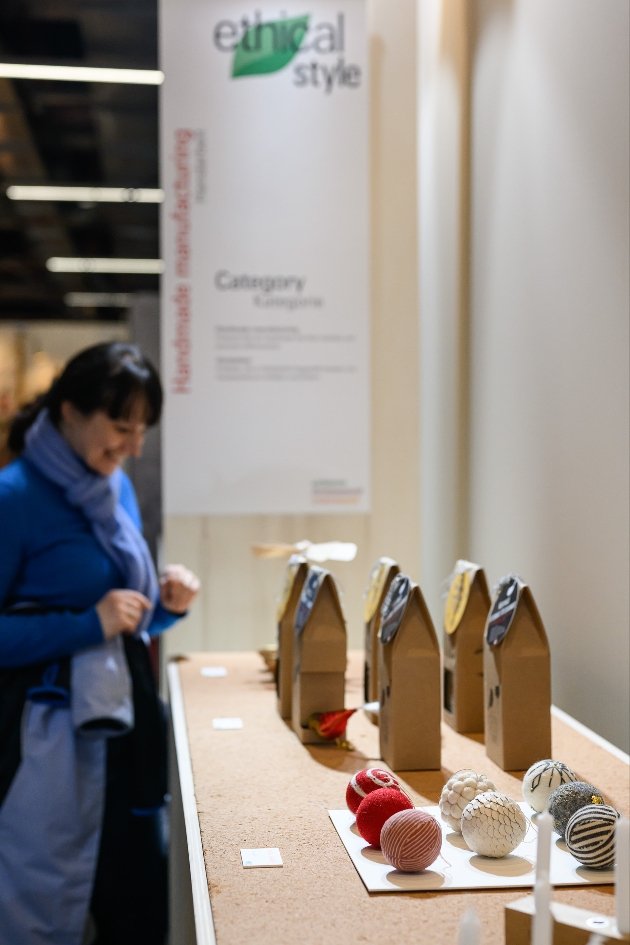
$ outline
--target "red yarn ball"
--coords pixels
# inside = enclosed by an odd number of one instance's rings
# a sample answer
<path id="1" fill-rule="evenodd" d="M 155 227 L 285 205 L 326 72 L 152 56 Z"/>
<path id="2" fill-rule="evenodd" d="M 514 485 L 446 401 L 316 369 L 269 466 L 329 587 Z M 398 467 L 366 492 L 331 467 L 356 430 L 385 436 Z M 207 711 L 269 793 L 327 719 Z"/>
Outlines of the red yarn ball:
<path id="1" fill-rule="evenodd" d="M 346 790 L 346 803 L 351 812 L 355 815 L 362 800 L 370 793 L 383 788 L 399 788 L 399 782 L 391 772 L 376 767 L 358 771 L 351 779 Z"/>
<path id="2" fill-rule="evenodd" d="M 381 830 L 385 822 L 395 813 L 413 808 L 411 801 L 403 792 L 395 788 L 383 788 L 374 791 L 364 798 L 358 808 L 356 816 L 356 826 L 361 837 L 373 846 L 379 847 Z"/>
<path id="3" fill-rule="evenodd" d="M 382 827 L 380 838 L 380 845 L 384 856 L 388 863 L 396 869 L 405 872 L 417 872 L 425 869 L 433 863 L 440 853 L 442 841 L 442 830 L 437 820 L 427 812 L 421 809 L 401 810 L 389 818 Z"/>

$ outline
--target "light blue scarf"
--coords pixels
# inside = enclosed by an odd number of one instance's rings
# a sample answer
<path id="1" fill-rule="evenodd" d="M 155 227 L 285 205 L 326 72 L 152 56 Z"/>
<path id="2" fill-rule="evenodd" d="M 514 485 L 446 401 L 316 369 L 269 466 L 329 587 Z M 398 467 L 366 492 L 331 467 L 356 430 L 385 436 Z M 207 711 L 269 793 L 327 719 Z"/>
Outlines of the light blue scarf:
<path id="1" fill-rule="evenodd" d="M 73 506 L 81 510 L 90 523 L 94 536 L 108 556 L 113 560 L 125 576 L 127 588 L 138 591 L 145 595 L 154 607 L 158 597 L 158 580 L 146 541 L 128 514 L 119 503 L 121 473 L 119 469 L 110 477 L 100 475 L 90 470 L 73 450 L 51 422 L 47 409 L 43 409 L 26 435 L 23 456 L 43 475 L 64 490 L 67 501 Z M 151 621 L 152 609 L 144 613 L 138 632 L 145 631 Z"/>

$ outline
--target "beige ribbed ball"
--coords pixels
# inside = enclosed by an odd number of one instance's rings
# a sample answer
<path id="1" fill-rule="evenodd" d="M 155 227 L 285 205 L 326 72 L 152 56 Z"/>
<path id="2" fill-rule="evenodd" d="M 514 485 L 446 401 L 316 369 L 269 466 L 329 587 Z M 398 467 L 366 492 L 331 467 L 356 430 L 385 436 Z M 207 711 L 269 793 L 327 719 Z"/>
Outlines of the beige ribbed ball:
<path id="1" fill-rule="evenodd" d="M 439 806 L 442 819 L 457 833 L 461 833 L 461 820 L 464 808 L 480 793 L 496 790 L 494 783 L 483 774 L 478 774 L 471 769 L 461 769 L 454 773 L 443 788 L 439 802 Z"/>

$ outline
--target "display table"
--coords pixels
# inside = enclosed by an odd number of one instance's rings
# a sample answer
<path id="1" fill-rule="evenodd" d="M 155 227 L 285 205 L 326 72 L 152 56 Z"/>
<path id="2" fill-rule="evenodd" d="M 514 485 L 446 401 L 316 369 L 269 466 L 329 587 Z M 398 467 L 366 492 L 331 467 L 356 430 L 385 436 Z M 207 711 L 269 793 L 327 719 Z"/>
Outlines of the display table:
<path id="1" fill-rule="evenodd" d="M 344 807 L 346 783 L 354 772 L 379 761 L 378 732 L 361 711 L 350 720 L 347 734 L 355 750 L 302 745 L 276 711 L 275 686 L 257 653 L 202 653 L 168 664 L 172 718 L 171 945 L 320 945 L 394 942 L 398 945 L 456 945 L 459 917 L 472 905 L 482 921 L 482 945 L 498 945 L 504 941 L 504 905 L 528 894 L 529 890 L 427 893 L 368 894 L 339 839 L 326 811 Z M 594 742 L 569 719 L 553 715 L 553 756 L 572 767 L 579 777 L 600 787 L 609 803 L 629 814 L 629 769 L 621 754 Z M 415 804 L 436 804 L 443 785 L 453 771 L 466 766 L 487 774 L 501 791 L 521 800 L 520 777 L 503 772 L 486 757 L 481 736 L 462 736 L 443 725 L 442 771 L 401 773 Z M 614 913 L 613 886 L 557 889 L 554 900 L 609 915 Z M 243 869 L 240 849 L 279 847 L 284 868 Z M 363 653 L 349 653 L 346 706 L 362 704 Z M 241 717 L 243 730 L 213 730 L 214 717 Z M 205 666 L 224 666 L 228 676 L 210 679 L 200 673 Z"/>

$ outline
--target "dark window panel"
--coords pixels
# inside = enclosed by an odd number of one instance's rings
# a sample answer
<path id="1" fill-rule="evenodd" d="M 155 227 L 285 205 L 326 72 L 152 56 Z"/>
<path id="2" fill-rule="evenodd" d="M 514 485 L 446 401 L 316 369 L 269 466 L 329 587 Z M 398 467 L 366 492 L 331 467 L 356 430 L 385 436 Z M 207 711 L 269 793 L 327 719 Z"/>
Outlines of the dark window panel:
<path id="1" fill-rule="evenodd" d="M 69 232 L 78 256 L 95 257 L 106 257 L 114 255 L 115 238 L 108 220 L 98 218 L 87 224 L 71 227 Z"/>
<path id="2" fill-rule="evenodd" d="M 6 14 L 0 21 L 0 39 L 6 51 L 19 56 L 40 57 L 47 59 L 83 59 L 86 52 L 80 25 L 76 20 L 46 19 L 21 19 L 7 18 Z"/>

